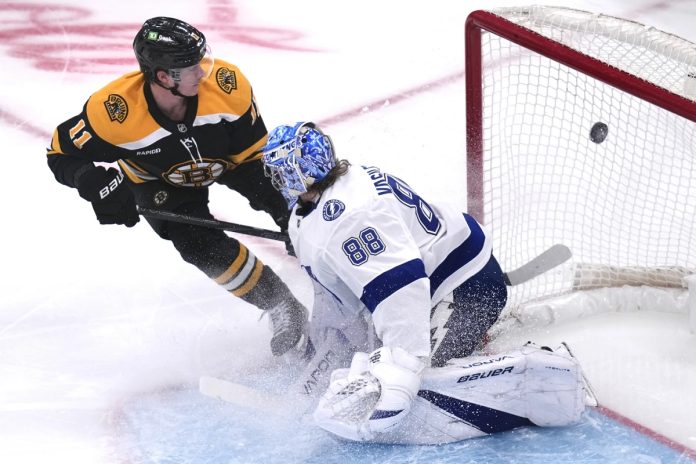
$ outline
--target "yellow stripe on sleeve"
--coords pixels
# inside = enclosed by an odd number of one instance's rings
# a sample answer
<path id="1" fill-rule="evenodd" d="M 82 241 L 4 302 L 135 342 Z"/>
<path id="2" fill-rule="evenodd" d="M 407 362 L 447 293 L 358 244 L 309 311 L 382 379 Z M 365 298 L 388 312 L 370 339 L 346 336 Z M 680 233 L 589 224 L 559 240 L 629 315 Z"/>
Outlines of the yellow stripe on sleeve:
<path id="1" fill-rule="evenodd" d="M 229 156 L 229 159 L 235 164 L 240 164 L 249 161 L 256 160 L 261 158 L 263 154 L 263 147 L 265 146 L 267 139 L 267 135 L 261 138 L 261 139 L 251 146 L 240 153 L 233 155 Z"/>
<path id="2" fill-rule="evenodd" d="M 51 142 L 51 146 L 50 147 L 47 151 L 47 155 L 61 154 L 63 153 L 60 145 L 59 134 L 57 129 L 55 130 L 54 130 Z"/>
<path id="3" fill-rule="evenodd" d="M 135 166 L 133 166 L 124 160 L 118 160 L 117 162 L 121 169 L 124 174 L 134 183 L 139 184 L 144 183 L 150 180 L 154 180 L 157 178 L 140 170 Z"/>

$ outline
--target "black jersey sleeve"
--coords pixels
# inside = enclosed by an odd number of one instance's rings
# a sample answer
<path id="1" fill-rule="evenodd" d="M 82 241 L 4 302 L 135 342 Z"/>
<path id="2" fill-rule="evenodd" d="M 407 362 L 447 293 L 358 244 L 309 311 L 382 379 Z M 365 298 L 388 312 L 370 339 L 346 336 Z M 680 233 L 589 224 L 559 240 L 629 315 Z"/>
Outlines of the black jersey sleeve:
<path id="1" fill-rule="evenodd" d="M 219 182 L 240 193 L 248 200 L 251 207 L 256 210 L 264 211 L 270 215 L 281 230 L 286 231 L 290 213 L 287 203 L 282 195 L 273 186 L 269 177 L 265 176 L 263 165 L 261 159 L 257 159 L 246 162 L 235 169 L 225 174 L 219 181 Z"/>
<path id="2" fill-rule="evenodd" d="M 92 166 L 94 162 L 112 162 L 118 159 L 113 146 L 100 138 L 93 129 L 86 114 L 86 104 L 81 113 L 63 122 L 55 129 L 50 146 L 47 150 L 47 162 L 57 181 L 62 184 L 71 187 L 75 187 L 74 180 L 79 173 Z"/>

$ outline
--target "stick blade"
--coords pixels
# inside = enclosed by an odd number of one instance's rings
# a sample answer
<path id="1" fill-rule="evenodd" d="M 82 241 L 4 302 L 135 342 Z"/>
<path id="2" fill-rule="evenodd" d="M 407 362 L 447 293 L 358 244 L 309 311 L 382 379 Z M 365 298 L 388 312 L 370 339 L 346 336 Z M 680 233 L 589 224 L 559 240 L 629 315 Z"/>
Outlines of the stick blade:
<path id="1" fill-rule="evenodd" d="M 292 411 L 289 410 L 287 403 L 282 397 L 251 388 L 247 386 L 218 378 L 206 376 L 202 376 L 199 380 L 199 391 L 204 395 L 213 398 L 221 400 L 234 405 L 286 418 L 292 417 Z"/>
<path id="2" fill-rule="evenodd" d="M 554 268 L 572 258 L 572 253 L 567 246 L 560 244 L 556 244 L 551 247 L 527 263 L 516 269 L 505 274 L 506 280 L 506 284 L 513 286 L 526 282 Z"/>

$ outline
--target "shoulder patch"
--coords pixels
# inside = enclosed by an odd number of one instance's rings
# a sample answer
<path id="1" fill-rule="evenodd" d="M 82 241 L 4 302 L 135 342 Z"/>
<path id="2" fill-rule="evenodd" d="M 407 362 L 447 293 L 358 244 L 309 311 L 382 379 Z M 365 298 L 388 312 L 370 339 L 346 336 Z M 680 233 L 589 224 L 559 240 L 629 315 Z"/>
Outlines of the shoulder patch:
<path id="1" fill-rule="evenodd" d="M 116 121 L 120 123 L 124 122 L 128 115 L 128 106 L 124 98 L 117 94 L 109 94 L 108 99 L 104 101 L 104 105 L 108 114 L 109 118 L 112 122 Z"/>
<path id="2" fill-rule="evenodd" d="M 326 202 L 323 208 L 323 216 L 324 220 L 328 221 L 332 221 L 336 219 L 344 212 L 345 208 L 345 204 L 339 200 L 331 199 Z"/>
<path id="3" fill-rule="evenodd" d="M 220 67 L 216 73 L 216 81 L 221 89 L 228 94 L 237 89 L 237 81 L 235 72 L 225 67 Z"/>

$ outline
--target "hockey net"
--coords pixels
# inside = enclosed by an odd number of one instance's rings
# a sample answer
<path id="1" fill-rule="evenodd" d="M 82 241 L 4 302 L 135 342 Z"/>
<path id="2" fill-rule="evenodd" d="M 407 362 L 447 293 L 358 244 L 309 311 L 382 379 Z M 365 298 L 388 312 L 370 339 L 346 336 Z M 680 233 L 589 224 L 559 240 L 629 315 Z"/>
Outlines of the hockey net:
<path id="1" fill-rule="evenodd" d="M 517 268 L 555 243 L 563 243 L 573 251 L 572 261 L 527 283 L 510 288 L 510 306 L 515 307 L 528 302 L 578 290 L 627 285 L 685 287 L 683 276 L 696 272 L 696 45 L 676 36 L 631 21 L 564 8 L 530 7 L 472 12 L 466 24 L 468 211 L 487 226 L 493 237 L 494 251 L 505 270 Z"/>

